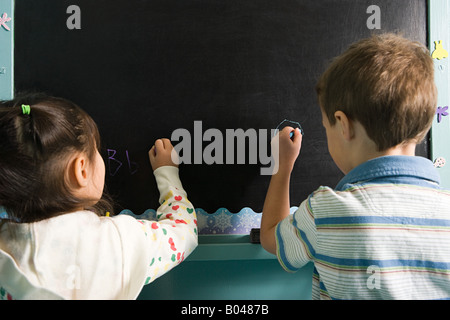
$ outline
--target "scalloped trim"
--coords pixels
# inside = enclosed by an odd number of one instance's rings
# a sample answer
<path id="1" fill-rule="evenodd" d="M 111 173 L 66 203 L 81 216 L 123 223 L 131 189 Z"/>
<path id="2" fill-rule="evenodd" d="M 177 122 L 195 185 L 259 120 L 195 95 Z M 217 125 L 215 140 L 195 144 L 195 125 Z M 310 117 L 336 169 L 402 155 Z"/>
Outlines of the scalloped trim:
<path id="1" fill-rule="evenodd" d="M 261 220 L 261 214 L 248 207 L 246 207 L 235 213 L 230 212 L 227 208 L 220 208 L 213 213 L 209 213 L 200 208 L 196 208 L 197 219 L 199 234 L 203 235 L 220 234 L 228 235 L 231 234 L 249 234 L 252 228 L 260 228 Z M 134 214 L 131 210 L 125 209 L 118 214 L 124 214 L 132 216 L 138 219 L 156 220 L 156 211 L 153 209 L 148 209 L 140 215 Z M 299 208 L 297 207 L 291 207 L 290 212 L 292 214 Z"/>
<path id="2" fill-rule="evenodd" d="M 196 208 L 197 219 L 199 234 L 204 235 L 216 235 L 245 234 L 249 234 L 252 228 L 260 228 L 261 218 L 261 214 L 248 207 L 246 207 L 235 213 L 230 212 L 227 208 L 220 208 L 213 213 L 209 213 L 200 208 Z M 157 221 L 156 214 L 156 210 L 152 209 L 148 209 L 139 215 L 134 214 L 130 209 L 124 209 L 118 214 L 125 214 L 133 217 L 137 219 L 144 219 L 153 221 Z M 0 219 L 4 219 L 7 218 L 7 213 L 0 209 Z M 299 208 L 297 207 L 291 207 L 290 212 L 292 214 Z"/>

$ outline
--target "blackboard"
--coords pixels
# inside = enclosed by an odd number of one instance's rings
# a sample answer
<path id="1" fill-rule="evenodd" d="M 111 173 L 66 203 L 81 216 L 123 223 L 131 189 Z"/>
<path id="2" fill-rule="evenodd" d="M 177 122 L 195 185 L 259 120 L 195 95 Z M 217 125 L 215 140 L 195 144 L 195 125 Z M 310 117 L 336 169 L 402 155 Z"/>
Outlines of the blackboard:
<path id="1" fill-rule="evenodd" d="M 128 208 L 137 213 L 157 206 L 158 193 L 146 152 L 158 137 L 170 138 L 175 129 L 184 128 L 194 135 L 194 122 L 201 123 L 202 132 L 214 127 L 225 135 L 226 129 L 274 129 L 284 118 L 300 122 L 305 132 L 302 149 L 291 178 L 291 205 L 296 206 L 320 185 L 335 186 L 342 176 L 329 155 L 314 87 L 319 76 L 333 57 L 339 54 L 350 44 L 373 33 L 391 31 L 403 33 L 407 37 L 425 43 L 427 38 L 427 2 L 417 0 L 177 0 L 17 0 L 15 6 L 15 91 L 36 90 L 71 99 L 90 113 L 99 126 L 102 138 L 102 152 L 107 168 L 106 181 L 109 192 L 116 198 L 121 208 Z M 181 164 L 180 171 L 183 184 L 194 205 L 211 213 L 222 207 L 236 213 L 245 206 L 261 213 L 270 176 L 260 175 L 261 163 L 251 164 L 248 158 L 244 164 Z M 368 9 L 372 4 L 380 8 L 380 29 L 369 29 L 368 24 L 371 14 Z M 66 10 L 74 4 L 80 9 L 79 29 L 67 27 L 74 12 Z M 428 157 L 428 141 L 418 148 L 417 154 Z M 203 149 L 211 142 L 206 141 L 199 147 Z"/>

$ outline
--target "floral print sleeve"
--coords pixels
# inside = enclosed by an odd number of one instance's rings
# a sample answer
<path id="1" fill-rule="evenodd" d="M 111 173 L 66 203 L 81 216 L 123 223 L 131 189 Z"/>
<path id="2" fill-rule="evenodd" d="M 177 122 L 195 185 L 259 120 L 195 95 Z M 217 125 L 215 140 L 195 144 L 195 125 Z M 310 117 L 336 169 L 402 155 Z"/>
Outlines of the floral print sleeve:
<path id="1" fill-rule="evenodd" d="M 187 198 L 187 194 L 184 190 L 178 177 L 178 168 L 174 167 L 162 167 L 157 169 L 154 173 L 160 193 L 160 206 L 156 213 L 157 221 L 141 220 L 137 220 L 141 225 L 146 238 L 151 241 L 152 252 L 148 266 L 145 284 L 148 284 L 180 263 L 196 248 L 198 242 L 196 213 L 192 204 Z"/>

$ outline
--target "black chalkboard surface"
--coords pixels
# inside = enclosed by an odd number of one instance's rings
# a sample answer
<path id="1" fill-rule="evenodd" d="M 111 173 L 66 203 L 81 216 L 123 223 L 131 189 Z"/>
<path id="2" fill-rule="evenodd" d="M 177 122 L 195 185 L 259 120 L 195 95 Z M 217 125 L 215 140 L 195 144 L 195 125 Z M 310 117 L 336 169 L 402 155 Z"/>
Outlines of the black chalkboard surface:
<path id="1" fill-rule="evenodd" d="M 400 31 L 407 37 L 425 43 L 427 36 L 426 1 L 411 0 L 175 0 L 17 0 L 15 7 L 15 92 L 32 89 L 43 91 L 72 100 L 88 111 L 98 124 L 102 137 L 102 150 L 107 169 L 106 180 L 109 191 L 123 208 L 128 208 L 137 213 L 157 206 L 158 193 L 146 152 L 158 137 L 170 137 L 176 129 L 185 129 L 194 137 L 195 124 L 201 124 L 201 136 L 209 129 L 216 129 L 225 135 L 227 129 L 273 130 L 284 118 L 300 122 L 305 132 L 302 149 L 291 179 L 291 205 L 296 206 L 320 185 L 335 186 L 342 176 L 329 155 L 314 87 L 318 76 L 323 72 L 331 58 L 341 53 L 349 44 L 374 32 Z M 234 213 L 247 206 L 257 212 L 261 211 L 270 177 L 259 173 L 263 163 L 250 164 L 248 155 L 243 164 L 237 164 L 237 149 L 234 164 L 182 164 L 179 172 L 192 204 L 211 213 L 222 207 Z M 368 23 L 372 14 L 368 9 L 373 3 L 380 8 L 380 29 L 369 30 Z M 79 7 L 79 29 L 68 27 L 75 11 L 66 11 L 71 4 Z M 418 148 L 418 154 L 428 156 L 428 145 L 427 141 Z M 211 142 L 204 141 L 196 147 L 202 152 Z M 195 155 L 192 146 L 192 163 Z M 243 148 L 249 153 L 250 146 Z"/>

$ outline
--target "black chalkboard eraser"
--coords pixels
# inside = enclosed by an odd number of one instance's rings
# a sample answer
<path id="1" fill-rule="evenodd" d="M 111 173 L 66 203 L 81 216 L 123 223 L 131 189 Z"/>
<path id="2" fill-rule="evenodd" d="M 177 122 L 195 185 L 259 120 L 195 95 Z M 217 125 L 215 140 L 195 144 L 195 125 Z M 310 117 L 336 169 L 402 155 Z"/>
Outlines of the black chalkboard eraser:
<path id="1" fill-rule="evenodd" d="M 260 229 L 251 229 L 250 236 L 250 242 L 255 244 L 259 244 L 260 242 Z"/>

